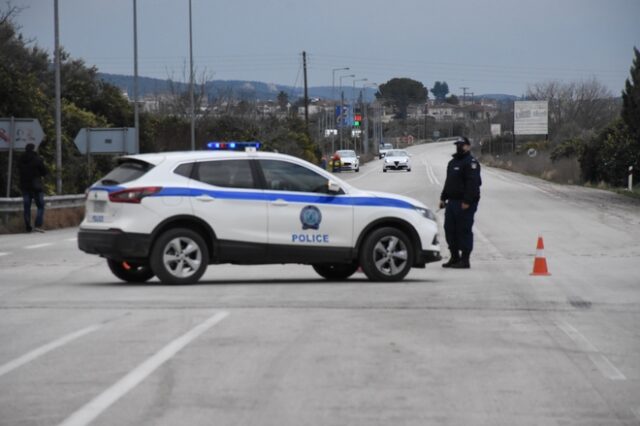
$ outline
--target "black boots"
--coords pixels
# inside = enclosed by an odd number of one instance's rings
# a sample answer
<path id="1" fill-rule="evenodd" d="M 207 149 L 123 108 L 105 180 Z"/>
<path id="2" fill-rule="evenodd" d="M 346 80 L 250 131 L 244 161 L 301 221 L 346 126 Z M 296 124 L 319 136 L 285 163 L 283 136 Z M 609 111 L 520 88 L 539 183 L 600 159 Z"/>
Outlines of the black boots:
<path id="1" fill-rule="evenodd" d="M 450 268 L 460 260 L 460 256 L 458 251 L 457 250 L 453 251 L 450 251 L 451 255 L 448 261 L 447 262 L 442 264 L 443 269 L 444 268 Z"/>
<path id="2" fill-rule="evenodd" d="M 469 269 L 470 267 L 469 256 L 470 258 L 470 253 L 463 252 L 461 257 L 456 253 L 452 253 L 450 258 L 447 262 L 442 264 L 442 268 L 465 269 Z"/>

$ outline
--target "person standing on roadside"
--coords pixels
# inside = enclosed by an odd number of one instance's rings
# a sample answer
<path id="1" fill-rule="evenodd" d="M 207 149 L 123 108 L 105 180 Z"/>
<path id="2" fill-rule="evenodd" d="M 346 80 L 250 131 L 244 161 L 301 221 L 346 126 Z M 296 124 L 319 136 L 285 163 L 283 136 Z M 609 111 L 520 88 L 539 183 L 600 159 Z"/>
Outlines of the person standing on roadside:
<path id="1" fill-rule="evenodd" d="M 42 178 L 47 175 L 48 171 L 42 159 L 35 151 L 35 146 L 32 142 L 26 145 L 26 151 L 21 157 L 19 161 L 20 187 L 22 192 L 23 200 L 24 217 L 26 232 L 34 231 L 44 233 L 42 228 L 44 216 L 44 190 Z M 31 225 L 31 205 L 34 200 L 37 208 L 36 218 L 33 229 Z"/>
<path id="2" fill-rule="evenodd" d="M 473 249 L 473 234 L 472 229 L 474 221 L 474 216 L 478 206 L 480 195 L 481 178 L 480 173 L 480 164 L 471 154 L 471 145 L 469 139 L 464 136 L 455 141 L 456 152 L 448 163 L 446 181 L 440 199 L 440 208 L 446 208 L 444 228 L 447 242 L 451 255 L 450 259 L 441 266 L 446 268 L 465 269 L 470 268 L 470 255 Z"/>

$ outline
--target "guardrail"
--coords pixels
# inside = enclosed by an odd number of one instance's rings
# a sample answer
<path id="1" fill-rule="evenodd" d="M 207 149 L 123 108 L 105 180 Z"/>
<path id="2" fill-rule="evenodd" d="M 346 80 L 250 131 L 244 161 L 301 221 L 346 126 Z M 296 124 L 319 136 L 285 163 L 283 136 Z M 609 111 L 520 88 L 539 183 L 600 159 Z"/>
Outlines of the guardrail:
<path id="1" fill-rule="evenodd" d="M 45 203 L 45 209 L 52 209 L 67 208 L 80 207 L 84 206 L 85 200 L 85 194 L 74 194 L 72 195 L 66 195 L 46 196 L 44 197 Z M 23 209 L 23 201 L 22 197 L 15 197 L 11 198 L 0 198 L 0 213 L 6 213 L 22 211 Z M 32 207 L 36 204 L 32 203 Z"/>

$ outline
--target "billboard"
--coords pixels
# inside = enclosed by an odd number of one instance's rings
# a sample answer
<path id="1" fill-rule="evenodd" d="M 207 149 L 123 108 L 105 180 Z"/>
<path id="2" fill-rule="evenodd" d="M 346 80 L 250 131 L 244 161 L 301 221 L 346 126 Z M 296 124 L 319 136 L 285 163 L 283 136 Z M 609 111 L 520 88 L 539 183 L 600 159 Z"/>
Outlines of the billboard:
<path id="1" fill-rule="evenodd" d="M 514 106 L 514 135 L 544 135 L 548 134 L 548 101 L 515 101 Z"/>

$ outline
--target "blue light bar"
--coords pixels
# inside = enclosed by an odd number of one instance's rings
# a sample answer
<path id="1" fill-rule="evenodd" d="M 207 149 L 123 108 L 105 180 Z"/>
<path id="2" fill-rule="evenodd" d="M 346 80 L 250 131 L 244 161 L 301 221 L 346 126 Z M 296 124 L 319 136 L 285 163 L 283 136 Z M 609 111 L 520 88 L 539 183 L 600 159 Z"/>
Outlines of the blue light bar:
<path id="1" fill-rule="evenodd" d="M 221 142 L 211 141 L 206 144 L 206 148 L 210 150 L 218 150 L 239 151 L 243 151 L 249 148 L 260 149 L 261 143 L 257 141 L 243 142 L 229 141 L 231 142 Z"/>

